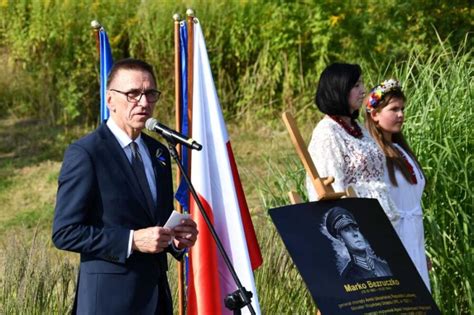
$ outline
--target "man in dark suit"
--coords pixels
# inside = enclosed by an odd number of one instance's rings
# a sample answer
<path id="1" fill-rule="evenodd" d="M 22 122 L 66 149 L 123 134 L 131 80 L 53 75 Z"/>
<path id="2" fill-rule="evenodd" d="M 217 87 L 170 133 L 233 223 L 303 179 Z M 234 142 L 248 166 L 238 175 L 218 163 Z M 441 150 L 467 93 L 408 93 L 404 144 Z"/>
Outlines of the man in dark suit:
<path id="1" fill-rule="evenodd" d="M 326 228 L 330 234 L 344 244 L 349 254 L 351 259 L 344 268 L 341 273 L 341 277 L 349 281 L 354 281 L 363 280 L 369 278 L 386 277 L 392 275 L 390 268 L 386 262 L 380 259 L 371 252 L 365 238 L 359 230 L 359 227 L 352 213 L 345 209 L 337 206 L 330 209 L 326 218 Z"/>
<path id="2" fill-rule="evenodd" d="M 169 153 L 165 146 L 142 132 L 146 121 L 152 114 L 160 93 L 156 88 L 156 80 L 151 66 L 143 61 L 132 59 L 125 59 L 115 63 L 108 77 L 107 103 L 111 114 L 110 119 L 90 134 L 70 145 L 66 151 L 60 173 L 52 236 L 54 244 L 61 249 L 80 253 L 80 267 L 73 313 L 84 314 L 172 314 L 172 303 L 167 277 L 167 251 L 180 260 L 185 249 L 194 246 L 198 233 L 195 222 L 190 219 L 185 219 L 173 229 L 162 227 L 172 212 L 173 206 L 172 175 Z"/>

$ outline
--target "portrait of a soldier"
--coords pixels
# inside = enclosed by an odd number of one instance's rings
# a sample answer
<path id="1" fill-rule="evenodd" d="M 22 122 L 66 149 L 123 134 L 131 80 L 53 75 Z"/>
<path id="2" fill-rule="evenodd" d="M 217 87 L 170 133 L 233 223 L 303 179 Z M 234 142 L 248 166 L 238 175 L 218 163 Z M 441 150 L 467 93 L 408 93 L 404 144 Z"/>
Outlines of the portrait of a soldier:
<path id="1" fill-rule="evenodd" d="M 387 263 L 375 255 L 361 232 L 357 223 L 352 213 L 341 207 L 333 207 L 328 212 L 326 218 L 326 227 L 329 234 L 343 244 L 349 253 L 350 259 L 341 271 L 341 277 L 350 281 L 356 281 L 371 278 L 391 276 L 392 273 Z"/>

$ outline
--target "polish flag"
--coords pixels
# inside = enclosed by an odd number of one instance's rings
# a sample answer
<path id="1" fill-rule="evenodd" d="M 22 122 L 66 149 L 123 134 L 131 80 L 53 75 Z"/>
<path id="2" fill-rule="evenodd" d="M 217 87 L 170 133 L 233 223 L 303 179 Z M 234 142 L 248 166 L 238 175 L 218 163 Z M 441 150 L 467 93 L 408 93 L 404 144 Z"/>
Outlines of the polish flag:
<path id="1" fill-rule="evenodd" d="M 191 180 L 208 215 L 211 220 L 243 286 L 253 294 L 252 305 L 258 315 L 260 311 L 253 272 L 262 262 L 262 258 L 240 180 L 215 87 L 202 31 L 199 23 L 194 23 L 194 66 L 192 122 L 192 138 L 203 145 L 202 151 L 194 151 L 191 160 Z M 198 240 L 189 253 L 188 293 L 187 314 L 233 314 L 224 306 L 224 298 L 230 293 L 236 291 L 237 287 L 217 247 L 195 202 L 190 200 L 190 211 L 197 223 L 199 231 Z M 241 312 L 250 313 L 246 306 Z"/>

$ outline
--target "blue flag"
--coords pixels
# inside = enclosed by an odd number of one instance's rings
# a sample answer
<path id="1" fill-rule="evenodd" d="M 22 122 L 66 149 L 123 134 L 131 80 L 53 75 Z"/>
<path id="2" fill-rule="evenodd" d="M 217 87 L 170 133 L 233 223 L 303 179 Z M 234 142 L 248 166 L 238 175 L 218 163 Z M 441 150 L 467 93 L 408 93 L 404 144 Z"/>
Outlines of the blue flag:
<path id="1" fill-rule="evenodd" d="M 187 68 L 187 46 L 188 38 L 186 23 L 180 23 L 180 49 L 181 71 L 181 97 L 182 101 L 181 116 L 181 133 L 189 136 L 188 104 Z M 189 189 L 184 179 L 182 179 L 177 191 L 175 197 L 182 206 L 186 212 L 189 212 Z M 189 149 L 182 146 L 181 158 L 181 162 L 188 176 L 189 176 Z"/>
<path id="2" fill-rule="evenodd" d="M 113 64 L 113 60 L 110 46 L 108 38 L 106 33 L 103 27 L 99 31 L 100 51 L 100 122 L 102 123 L 108 119 L 110 114 L 106 102 L 107 80 L 108 74 Z"/>

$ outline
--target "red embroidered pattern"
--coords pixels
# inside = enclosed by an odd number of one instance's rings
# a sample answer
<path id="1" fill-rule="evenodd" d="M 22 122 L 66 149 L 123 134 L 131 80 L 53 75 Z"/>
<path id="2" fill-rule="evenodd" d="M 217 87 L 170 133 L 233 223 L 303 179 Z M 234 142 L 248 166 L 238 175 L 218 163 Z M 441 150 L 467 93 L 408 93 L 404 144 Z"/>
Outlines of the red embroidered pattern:
<path id="1" fill-rule="evenodd" d="M 333 119 L 326 115 L 317 125 L 313 131 L 311 140 L 308 147 L 308 151 L 312 158 L 320 177 L 333 176 L 335 179 L 333 186 L 336 191 L 342 191 L 346 188 L 348 184 L 352 184 L 359 197 L 377 199 L 391 221 L 396 221 L 399 216 L 397 209 L 390 196 L 387 185 L 384 180 L 384 170 L 385 156 L 374 141 L 369 137 L 365 136 L 364 130 L 361 131 L 363 135 L 361 139 L 356 138 L 350 134 Z M 315 194 L 314 189 L 309 189 L 308 194 L 311 200 L 316 200 L 317 194 Z M 312 188 L 311 179 L 307 175 L 307 186 Z"/>
<path id="2" fill-rule="evenodd" d="M 351 126 L 348 125 L 341 117 L 333 115 L 329 115 L 329 117 L 335 121 L 348 133 L 352 136 L 356 138 L 361 139 L 363 135 L 360 127 L 355 121 L 351 120 Z"/>
<path id="3" fill-rule="evenodd" d="M 404 153 L 400 149 L 396 148 L 398 152 L 399 152 L 401 156 L 404 160 L 410 174 L 411 180 L 413 184 L 417 184 L 417 181 L 416 174 L 415 174 L 413 166 L 411 165 Z"/>

